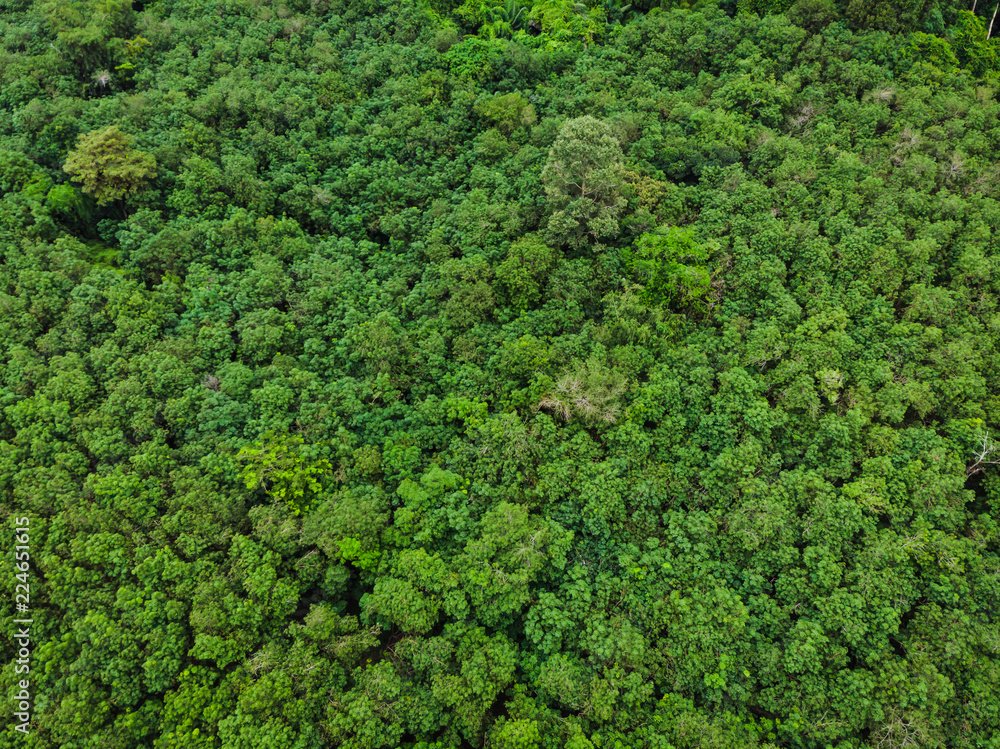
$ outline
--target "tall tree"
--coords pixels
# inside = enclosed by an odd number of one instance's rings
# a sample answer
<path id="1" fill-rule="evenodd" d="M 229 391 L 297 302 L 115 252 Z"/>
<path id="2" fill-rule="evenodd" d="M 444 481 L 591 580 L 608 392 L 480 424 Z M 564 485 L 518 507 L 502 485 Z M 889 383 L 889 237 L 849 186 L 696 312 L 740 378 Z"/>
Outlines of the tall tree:
<path id="1" fill-rule="evenodd" d="M 98 130 L 79 136 L 76 147 L 70 151 L 63 169 L 75 180 L 82 183 L 84 192 L 95 197 L 99 205 L 104 205 L 118 200 L 124 213 L 124 201 L 145 187 L 149 180 L 156 176 L 157 164 L 154 156 L 131 147 L 131 137 L 114 124 Z"/>

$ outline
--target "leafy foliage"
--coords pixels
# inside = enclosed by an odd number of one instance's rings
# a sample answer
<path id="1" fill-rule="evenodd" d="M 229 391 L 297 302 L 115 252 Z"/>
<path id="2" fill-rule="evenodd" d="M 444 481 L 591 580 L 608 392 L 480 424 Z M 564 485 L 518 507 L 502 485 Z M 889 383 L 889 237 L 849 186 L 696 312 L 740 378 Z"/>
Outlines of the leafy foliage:
<path id="1" fill-rule="evenodd" d="M 263 439 L 242 447 L 235 460 L 247 463 L 240 475 L 248 490 L 261 489 L 276 500 L 285 502 L 296 516 L 311 505 L 311 501 L 322 489 L 320 478 L 329 472 L 332 467 L 330 461 L 324 458 L 310 458 L 301 434 L 277 436 L 268 432 Z"/>
<path id="2" fill-rule="evenodd" d="M 661 3 L 418 0 L 345 2 L 17 0 L 0 7 L 0 515 L 8 539 L 25 515 L 31 524 L 32 747 L 672 747 L 993 747 L 1000 732 L 997 599 L 1000 558 L 1000 308 L 997 31 L 992 6 L 845 0 Z M 15 619 L 13 557 L 4 556 L 3 617 Z M 16 695 L 15 650 L 4 646 L 3 690 Z M 7 719 L 2 745 L 26 741 Z"/>
<path id="3" fill-rule="evenodd" d="M 645 296 L 653 303 L 675 301 L 681 305 L 689 304 L 705 296 L 710 286 L 710 274 L 704 266 L 690 265 L 691 260 L 708 260 L 709 250 L 696 244 L 691 230 L 669 227 L 663 234 L 644 234 L 637 240 L 635 252 L 629 255 L 626 262 L 629 269 L 645 286 Z"/>
<path id="4" fill-rule="evenodd" d="M 555 211 L 549 221 L 549 233 L 557 241 L 564 241 L 573 247 L 580 247 L 589 237 L 595 239 L 605 236 L 616 237 L 619 231 L 617 216 L 626 203 L 621 194 L 622 151 L 609 126 L 589 115 L 565 122 L 551 149 L 541 176 L 548 201 Z"/>
<path id="5" fill-rule="evenodd" d="M 131 138 L 113 125 L 79 137 L 76 148 L 70 152 L 63 169 L 76 180 L 82 183 L 84 192 L 94 196 L 100 205 L 129 197 L 144 187 L 148 180 L 156 175 L 156 159 L 151 155 L 130 148 Z"/>

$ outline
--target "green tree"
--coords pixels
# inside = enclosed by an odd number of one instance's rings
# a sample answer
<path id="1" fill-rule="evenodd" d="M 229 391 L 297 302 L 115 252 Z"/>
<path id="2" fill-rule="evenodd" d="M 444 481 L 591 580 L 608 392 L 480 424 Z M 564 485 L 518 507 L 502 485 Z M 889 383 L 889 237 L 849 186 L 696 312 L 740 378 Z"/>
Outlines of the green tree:
<path id="1" fill-rule="evenodd" d="M 505 135 L 509 135 L 519 128 L 534 125 L 536 121 L 536 115 L 535 108 L 519 92 L 514 92 L 487 99 L 477 103 L 475 107 L 476 113 L 492 123 Z"/>
<path id="2" fill-rule="evenodd" d="M 526 308 L 535 304 L 541 299 L 543 287 L 559 260 L 559 253 L 550 247 L 538 235 L 528 235 L 511 244 L 504 262 L 497 267 L 496 278 L 506 289 L 512 303 L 519 308 Z"/>
<path id="3" fill-rule="evenodd" d="M 692 261 L 704 261 L 708 259 L 709 249 L 695 242 L 692 230 L 675 227 L 666 227 L 658 232 L 643 234 L 637 241 L 635 250 L 626 254 L 626 262 L 629 269 L 640 283 L 645 284 L 644 294 L 647 300 L 654 304 L 675 303 L 682 307 L 694 303 L 705 296 L 710 286 L 710 273 L 704 265 L 694 265 Z"/>
<path id="4" fill-rule="evenodd" d="M 328 459 L 315 456 L 315 446 L 305 446 L 302 435 L 278 435 L 268 432 L 262 439 L 241 448 L 236 457 L 238 461 L 245 464 L 240 476 L 248 490 L 262 489 L 276 500 L 284 501 L 295 514 L 300 514 L 310 506 L 322 489 L 321 478 L 330 473 L 332 466 Z"/>
<path id="5" fill-rule="evenodd" d="M 602 5 L 589 6 L 569 0 L 535 0 L 531 7 L 531 16 L 545 33 L 560 41 L 574 40 L 589 43 L 594 41 L 594 35 L 604 29 L 606 20 L 605 9 Z"/>
<path id="6" fill-rule="evenodd" d="M 562 127 L 548 155 L 541 177 L 549 203 L 554 210 L 548 225 L 548 231 L 555 242 L 568 244 L 572 247 L 581 247 L 589 240 L 617 236 L 619 229 L 618 216 L 626 202 L 621 190 L 623 157 L 622 150 L 609 125 L 588 115 L 567 121 Z"/>
<path id="7" fill-rule="evenodd" d="M 82 183 L 85 192 L 95 197 L 99 205 L 105 205 L 113 201 L 119 201 L 124 208 L 124 200 L 142 190 L 156 174 L 156 161 L 153 155 L 131 148 L 131 136 L 123 132 L 116 125 L 112 125 L 80 136 L 76 146 L 69 154 L 63 168 L 74 180 Z"/>

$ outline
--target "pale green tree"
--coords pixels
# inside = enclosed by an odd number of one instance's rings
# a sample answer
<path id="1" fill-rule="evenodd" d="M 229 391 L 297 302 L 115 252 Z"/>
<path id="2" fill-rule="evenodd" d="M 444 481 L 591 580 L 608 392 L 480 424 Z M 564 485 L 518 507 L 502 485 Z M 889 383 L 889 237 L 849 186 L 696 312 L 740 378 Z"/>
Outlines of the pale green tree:
<path id="1" fill-rule="evenodd" d="M 63 169 L 75 180 L 82 183 L 84 192 L 94 196 L 100 206 L 115 201 L 122 201 L 140 191 L 156 174 L 156 161 L 154 156 L 131 147 L 131 137 L 114 125 L 80 136 L 76 146 L 69 154 Z"/>
<path id="2" fill-rule="evenodd" d="M 589 240 L 617 236 L 619 229 L 618 216 L 627 202 L 621 193 L 623 155 L 620 144 L 607 124 L 588 115 L 568 121 L 564 124 L 550 151 L 541 176 L 548 200 L 554 211 L 548 226 L 550 237 L 555 243 L 581 247 Z"/>

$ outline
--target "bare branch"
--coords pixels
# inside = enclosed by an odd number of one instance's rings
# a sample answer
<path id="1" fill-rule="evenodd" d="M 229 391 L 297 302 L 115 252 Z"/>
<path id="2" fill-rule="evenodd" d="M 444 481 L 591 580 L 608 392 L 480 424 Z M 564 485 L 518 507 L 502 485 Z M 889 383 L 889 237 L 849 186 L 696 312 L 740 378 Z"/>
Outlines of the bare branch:
<path id="1" fill-rule="evenodd" d="M 998 447 L 996 443 L 989 439 L 989 434 L 987 430 L 982 436 L 978 445 L 973 451 L 975 462 L 966 469 L 966 477 L 971 476 L 983 470 L 986 466 L 1000 464 L 1000 454 L 998 454 Z"/>

